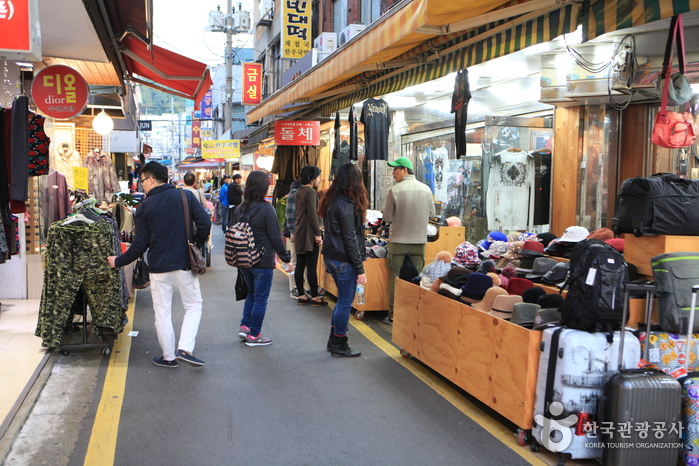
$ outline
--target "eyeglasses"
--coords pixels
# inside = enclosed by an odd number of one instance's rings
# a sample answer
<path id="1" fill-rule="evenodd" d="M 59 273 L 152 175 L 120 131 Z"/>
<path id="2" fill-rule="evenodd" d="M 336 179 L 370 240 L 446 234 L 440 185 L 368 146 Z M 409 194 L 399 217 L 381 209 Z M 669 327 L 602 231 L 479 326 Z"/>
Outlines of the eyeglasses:
<path id="1" fill-rule="evenodd" d="M 148 177 L 144 178 L 141 181 L 141 183 L 145 182 L 146 180 L 154 178 L 151 176 Z"/>

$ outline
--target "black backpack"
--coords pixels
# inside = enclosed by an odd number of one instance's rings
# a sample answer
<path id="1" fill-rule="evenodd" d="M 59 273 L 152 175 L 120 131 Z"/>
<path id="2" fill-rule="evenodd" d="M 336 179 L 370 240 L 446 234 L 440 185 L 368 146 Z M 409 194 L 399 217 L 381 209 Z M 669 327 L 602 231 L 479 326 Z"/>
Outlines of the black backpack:
<path id="1" fill-rule="evenodd" d="M 562 321 L 568 328 L 591 332 L 606 331 L 612 335 L 613 330 L 620 328 L 624 303 L 624 286 L 629 281 L 626 262 L 621 254 L 608 244 L 598 239 L 585 239 L 574 246 L 571 256 L 569 277 L 566 283 L 568 290 L 562 309 Z"/>
<path id="2" fill-rule="evenodd" d="M 242 190 L 238 184 L 234 182 L 230 182 L 228 189 L 228 200 L 229 206 L 239 206 L 242 202 L 242 197 L 241 192 Z"/>

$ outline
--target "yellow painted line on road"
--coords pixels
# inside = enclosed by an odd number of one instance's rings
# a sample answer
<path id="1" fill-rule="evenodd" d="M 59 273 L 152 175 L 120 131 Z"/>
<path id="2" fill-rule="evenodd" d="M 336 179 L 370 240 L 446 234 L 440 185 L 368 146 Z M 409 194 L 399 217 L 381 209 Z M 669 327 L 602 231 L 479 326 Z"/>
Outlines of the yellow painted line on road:
<path id="1" fill-rule="evenodd" d="M 370 341 L 378 347 L 385 353 L 412 373 L 460 411 L 528 462 L 535 465 L 545 465 L 548 464 L 536 456 L 528 449 L 519 445 L 515 435 L 502 424 L 469 401 L 430 371 L 413 360 L 402 357 L 398 350 L 363 322 L 350 318 L 350 324 L 359 331 Z"/>
<path id="2" fill-rule="evenodd" d="M 114 462 L 120 417 L 124 396 L 130 350 L 131 346 L 131 338 L 127 335 L 132 331 L 135 312 L 136 293 L 129 303 L 128 312 L 129 321 L 118 339 L 114 342 L 104 385 L 102 395 L 97 411 L 84 463 L 86 466 L 114 464 Z"/>

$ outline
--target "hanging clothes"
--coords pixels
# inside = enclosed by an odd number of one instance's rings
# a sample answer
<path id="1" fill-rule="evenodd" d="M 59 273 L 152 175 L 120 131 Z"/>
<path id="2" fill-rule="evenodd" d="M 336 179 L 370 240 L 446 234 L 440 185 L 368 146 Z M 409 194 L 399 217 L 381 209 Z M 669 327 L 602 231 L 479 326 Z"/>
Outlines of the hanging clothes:
<path id="1" fill-rule="evenodd" d="M 533 226 L 535 175 L 535 159 L 530 153 L 516 149 L 507 149 L 494 155 L 489 162 L 490 170 L 489 184 L 487 188 L 486 211 L 489 231 L 501 229 L 506 231 L 517 230 L 527 231 Z"/>
<path id="2" fill-rule="evenodd" d="M 382 99 L 370 98 L 363 102 L 360 120 L 364 125 L 365 149 L 366 160 L 388 160 L 388 145 L 389 127 L 391 124 L 391 116 L 390 109 L 386 101 Z"/>
<path id="3" fill-rule="evenodd" d="M 27 96 L 20 96 L 14 99 L 12 110 L 11 135 L 10 143 L 11 147 L 12 178 L 10 191 L 11 195 L 11 200 L 25 202 L 28 198 L 28 157 L 27 159 L 29 141 L 28 140 L 28 122 L 29 114 L 28 105 L 29 101 Z M 16 212 L 13 207 L 13 212 Z"/>
<path id="4" fill-rule="evenodd" d="M 28 152 L 29 156 L 28 165 L 28 176 L 37 176 L 44 175 L 49 173 L 49 155 L 50 139 L 44 131 L 45 117 L 34 113 L 28 127 Z"/>
<path id="5" fill-rule="evenodd" d="M 468 70 L 464 69 L 457 72 L 455 83 L 455 87 L 452 100 L 451 113 L 455 113 L 455 132 L 456 158 L 466 155 L 466 135 L 467 111 L 469 102 L 472 96 L 468 79 Z"/>
<path id="6" fill-rule="evenodd" d="M 0 204 L 10 203 L 9 180 L 8 175 L 11 169 L 10 156 L 10 139 L 11 111 L 4 109 L 0 109 Z"/>
<path id="7" fill-rule="evenodd" d="M 358 131 L 358 121 L 359 121 L 355 107 L 353 105 L 350 107 L 348 119 L 350 126 L 349 152 L 349 156 L 350 160 L 354 161 L 358 161 L 358 148 L 359 144 Z"/>
<path id="8" fill-rule="evenodd" d="M 71 189 L 74 189 L 74 182 L 73 167 L 82 167 L 82 160 L 79 152 L 75 150 L 71 142 L 63 141 L 58 144 L 53 154 L 50 164 L 55 170 L 61 173 L 65 176 L 67 184 Z"/>
<path id="9" fill-rule="evenodd" d="M 104 202 L 108 203 L 112 201 L 113 194 L 120 191 L 120 187 L 114 166 L 113 167 L 111 156 L 106 152 L 95 149 L 93 152 L 87 155 L 84 162 L 84 166 L 88 168 L 88 192 L 89 196 L 96 199 L 98 204 Z"/>
<path id="10" fill-rule="evenodd" d="M 67 182 L 65 176 L 58 171 L 54 171 L 48 175 L 46 189 L 44 193 L 42 211 L 46 218 L 49 225 L 68 216 L 72 211 Z"/>

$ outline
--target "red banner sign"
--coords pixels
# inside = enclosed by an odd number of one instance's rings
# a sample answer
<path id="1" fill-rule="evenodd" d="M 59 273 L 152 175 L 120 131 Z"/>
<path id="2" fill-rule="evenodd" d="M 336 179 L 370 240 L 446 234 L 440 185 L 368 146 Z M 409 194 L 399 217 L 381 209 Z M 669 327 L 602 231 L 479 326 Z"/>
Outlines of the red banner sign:
<path id="1" fill-rule="evenodd" d="M 278 145 L 320 145 L 320 121 L 277 121 L 275 124 L 275 143 Z"/>
<path id="2" fill-rule="evenodd" d="M 243 87 L 242 90 L 242 103 L 245 105 L 256 105 L 261 103 L 262 97 L 262 63 L 243 63 L 242 74 Z"/>
<path id="3" fill-rule="evenodd" d="M 197 149 L 201 148 L 201 139 L 200 135 L 201 131 L 201 121 L 197 120 L 192 121 L 192 140 L 191 147 Z"/>
<path id="4" fill-rule="evenodd" d="M 29 0 L 14 0 L 10 1 L 0 1 L 0 49 L 6 50 L 25 51 L 29 51 L 31 47 L 30 33 L 30 13 Z"/>
<path id="5" fill-rule="evenodd" d="M 81 114 L 87 103 L 89 91 L 86 81 L 75 69 L 62 65 L 54 65 L 45 68 L 38 72 L 34 78 L 31 88 L 32 97 L 40 112 L 48 116 L 58 119 L 69 119 Z"/>

